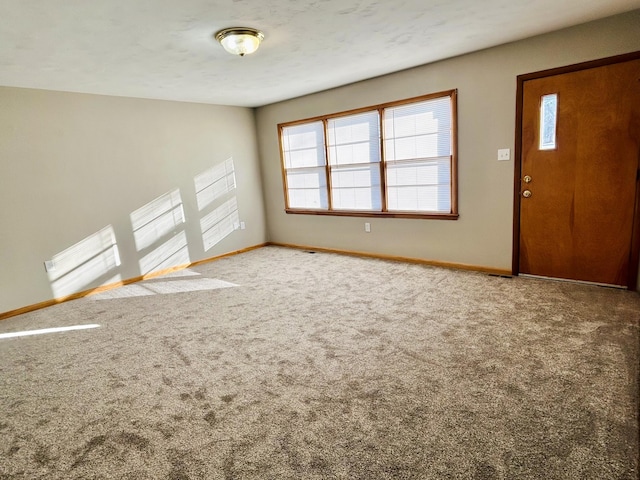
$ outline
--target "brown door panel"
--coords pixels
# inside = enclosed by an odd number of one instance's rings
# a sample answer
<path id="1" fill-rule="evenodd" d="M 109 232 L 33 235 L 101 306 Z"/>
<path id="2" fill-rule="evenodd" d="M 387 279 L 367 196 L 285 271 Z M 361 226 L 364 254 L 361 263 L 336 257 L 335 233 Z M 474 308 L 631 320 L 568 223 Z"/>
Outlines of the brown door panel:
<path id="1" fill-rule="evenodd" d="M 529 190 L 532 196 L 520 199 L 520 272 L 543 276 L 627 286 L 636 194 L 636 180 L 640 142 L 640 66 L 640 59 L 626 62 L 524 81 L 523 89 L 522 122 L 522 153 L 521 176 L 530 175 L 531 183 L 521 183 L 521 191 Z M 558 95 L 556 149 L 539 150 L 539 121 L 541 96 L 554 93 Z"/>

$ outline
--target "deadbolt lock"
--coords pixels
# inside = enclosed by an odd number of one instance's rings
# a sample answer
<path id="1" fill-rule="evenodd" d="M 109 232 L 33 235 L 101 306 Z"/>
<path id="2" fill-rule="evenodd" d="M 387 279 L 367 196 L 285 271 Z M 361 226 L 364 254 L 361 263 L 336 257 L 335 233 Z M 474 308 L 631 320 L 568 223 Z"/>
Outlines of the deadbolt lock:
<path id="1" fill-rule="evenodd" d="M 523 180 L 525 183 L 529 183 L 533 180 L 532 179 L 529 175 L 525 175 L 523 179 Z"/>
<path id="2" fill-rule="evenodd" d="M 522 194 L 523 196 L 523 197 L 527 198 L 531 197 L 532 193 L 530 190 L 525 190 L 525 192 L 524 190 Z"/>

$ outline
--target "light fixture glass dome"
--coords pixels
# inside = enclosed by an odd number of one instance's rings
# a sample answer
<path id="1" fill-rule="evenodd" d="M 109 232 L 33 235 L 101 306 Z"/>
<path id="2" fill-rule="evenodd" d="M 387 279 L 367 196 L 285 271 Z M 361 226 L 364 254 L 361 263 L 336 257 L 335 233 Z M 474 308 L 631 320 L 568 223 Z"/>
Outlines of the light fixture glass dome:
<path id="1" fill-rule="evenodd" d="M 215 34 L 215 38 L 223 47 L 226 51 L 232 54 L 242 56 L 255 52 L 264 38 L 264 34 L 260 31 L 255 29 L 242 27 L 235 27 L 222 30 Z"/>

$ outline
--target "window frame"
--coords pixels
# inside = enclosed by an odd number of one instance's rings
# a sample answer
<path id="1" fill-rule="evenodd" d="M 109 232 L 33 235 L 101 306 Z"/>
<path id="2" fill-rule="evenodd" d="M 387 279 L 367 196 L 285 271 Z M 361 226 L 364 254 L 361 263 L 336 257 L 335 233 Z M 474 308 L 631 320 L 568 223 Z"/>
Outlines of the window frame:
<path id="1" fill-rule="evenodd" d="M 339 216 L 407 218 L 455 220 L 459 218 L 458 205 L 457 105 L 457 89 L 452 89 L 411 98 L 365 107 L 278 124 L 278 135 L 285 207 L 285 213 L 290 214 L 322 215 Z M 451 207 L 449 212 L 407 211 L 388 211 L 387 186 L 387 165 L 385 155 L 384 112 L 386 108 L 412 104 L 445 97 L 449 97 L 451 104 L 451 143 L 450 166 L 450 193 Z M 329 158 L 328 123 L 331 119 L 378 111 L 379 122 L 380 174 L 382 211 L 359 210 L 332 210 L 331 168 Z M 326 161 L 324 166 L 326 173 L 328 204 L 326 209 L 290 208 L 289 200 L 283 133 L 284 128 L 321 121 L 324 126 L 324 153 Z"/>

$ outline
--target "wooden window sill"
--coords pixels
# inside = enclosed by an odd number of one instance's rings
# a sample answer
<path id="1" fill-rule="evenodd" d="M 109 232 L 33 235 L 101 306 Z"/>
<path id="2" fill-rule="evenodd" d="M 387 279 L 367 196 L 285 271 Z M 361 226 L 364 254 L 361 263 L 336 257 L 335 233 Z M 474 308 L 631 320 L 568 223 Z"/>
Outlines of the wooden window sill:
<path id="1" fill-rule="evenodd" d="M 366 217 L 400 218 L 428 219 L 451 220 L 457 220 L 460 215 L 456 213 L 431 213 L 409 212 L 381 212 L 359 211 L 336 211 L 318 210 L 296 209 L 285 209 L 286 214 L 318 215 L 333 216 Z"/>

